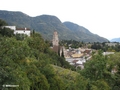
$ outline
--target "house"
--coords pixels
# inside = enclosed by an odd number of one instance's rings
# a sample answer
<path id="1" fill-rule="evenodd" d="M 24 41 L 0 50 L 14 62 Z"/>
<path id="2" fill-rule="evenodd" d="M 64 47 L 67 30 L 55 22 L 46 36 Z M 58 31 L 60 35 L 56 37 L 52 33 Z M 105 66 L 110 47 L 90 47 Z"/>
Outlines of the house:
<path id="1" fill-rule="evenodd" d="M 73 60 L 73 62 L 71 63 L 74 63 L 70 65 L 74 65 L 76 68 L 77 69 L 79 67 L 81 67 L 81 69 L 84 69 L 84 66 L 82 61 L 80 60 Z"/>
<path id="2" fill-rule="evenodd" d="M 16 26 L 3 26 L 6 28 L 11 28 L 9 29 L 14 30 L 14 34 L 24 34 L 28 36 L 30 36 L 31 30 L 28 28 L 16 28 Z"/>
<path id="3" fill-rule="evenodd" d="M 83 52 L 86 54 L 91 54 L 92 52 L 92 50 L 91 49 L 87 49 Z"/>
<path id="4" fill-rule="evenodd" d="M 111 46 L 115 46 L 114 47 L 119 43 L 113 43 L 115 42 L 111 43 L 113 42 L 109 43 L 105 43 L 105 45 Z"/>
<path id="5" fill-rule="evenodd" d="M 103 52 L 103 55 L 107 55 L 114 54 L 116 52 Z"/>
<path id="6" fill-rule="evenodd" d="M 30 32 L 31 32 L 29 28 L 16 28 L 16 31 L 15 29 L 14 34 L 24 34 L 28 36 L 30 36 Z"/>
<path id="7" fill-rule="evenodd" d="M 74 58 L 79 58 L 83 56 L 83 54 L 79 54 L 78 53 L 70 55 Z"/>

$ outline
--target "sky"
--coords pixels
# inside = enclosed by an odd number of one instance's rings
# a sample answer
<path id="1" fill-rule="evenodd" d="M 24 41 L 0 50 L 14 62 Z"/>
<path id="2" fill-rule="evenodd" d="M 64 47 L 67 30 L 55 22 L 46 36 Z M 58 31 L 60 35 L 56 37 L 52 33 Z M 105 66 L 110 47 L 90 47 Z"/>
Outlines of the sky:
<path id="1" fill-rule="evenodd" d="M 16 11 L 20 11 L 28 15 L 33 17 L 45 14 L 49 15 L 53 15 L 58 17 L 61 21 L 62 22 L 69 21 L 77 24 L 86 28 L 91 32 L 105 38 L 109 39 L 116 38 L 120 37 L 120 0 L 0 0 L 0 10 Z"/>

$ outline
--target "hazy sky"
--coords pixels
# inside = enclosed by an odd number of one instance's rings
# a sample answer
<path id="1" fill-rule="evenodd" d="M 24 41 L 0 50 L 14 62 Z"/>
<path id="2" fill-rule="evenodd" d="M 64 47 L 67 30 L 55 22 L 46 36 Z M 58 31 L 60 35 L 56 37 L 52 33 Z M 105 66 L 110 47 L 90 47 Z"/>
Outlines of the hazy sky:
<path id="1" fill-rule="evenodd" d="M 44 14 L 53 15 L 57 16 L 62 22 L 66 21 L 70 21 L 82 26 L 83 26 L 93 33 L 96 34 L 97 34 L 108 39 L 119 37 L 120 37 L 120 0 L 0 0 L 0 10 L 17 11 L 22 11 L 22 12 L 27 14 L 30 16 L 36 16 Z"/>

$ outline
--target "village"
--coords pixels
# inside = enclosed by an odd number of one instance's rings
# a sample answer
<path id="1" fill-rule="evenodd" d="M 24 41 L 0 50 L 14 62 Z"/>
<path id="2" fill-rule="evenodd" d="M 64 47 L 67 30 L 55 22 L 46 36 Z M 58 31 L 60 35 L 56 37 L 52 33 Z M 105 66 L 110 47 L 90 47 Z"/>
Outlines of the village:
<path id="1" fill-rule="evenodd" d="M 92 52 L 96 52 L 96 50 L 90 48 L 84 47 L 80 48 L 82 47 L 77 48 L 73 48 L 69 47 L 67 50 L 64 46 L 59 46 L 59 42 L 58 33 L 55 31 L 54 30 L 52 43 L 53 47 L 51 47 L 53 50 L 54 51 L 57 53 L 60 52 L 60 56 L 62 52 L 63 52 L 65 60 L 68 62 L 70 63 L 68 64 L 75 66 L 77 70 L 78 66 L 79 67 L 82 69 L 84 69 L 84 63 L 85 63 L 89 60 L 90 60 L 92 56 Z M 104 55 L 114 54 L 116 52 L 103 52 L 103 56 Z M 110 46 L 115 46 L 116 43 L 105 43 Z"/>

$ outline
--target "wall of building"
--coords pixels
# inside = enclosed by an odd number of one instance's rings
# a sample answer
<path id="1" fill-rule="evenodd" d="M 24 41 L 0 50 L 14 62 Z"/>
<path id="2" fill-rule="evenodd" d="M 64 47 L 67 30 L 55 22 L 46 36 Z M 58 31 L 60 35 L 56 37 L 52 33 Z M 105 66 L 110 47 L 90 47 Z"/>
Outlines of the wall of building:
<path id="1" fill-rule="evenodd" d="M 53 43 L 52 41 L 53 45 L 54 46 L 59 46 L 59 42 L 58 33 L 55 31 L 53 35 L 53 41 L 52 39 Z"/>
<path id="2" fill-rule="evenodd" d="M 16 30 L 15 29 L 14 34 L 24 34 L 30 36 L 30 31 L 28 30 Z"/>
<path id="3" fill-rule="evenodd" d="M 3 27 L 9 28 L 13 30 L 16 30 L 16 26 L 5 26 Z"/>
<path id="4" fill-rule="evenodd" d="M 24 34 L 30 36 L 30 32 L 31 32 L 29 29 L 25 28 L 20 29 L 16 29 L 16 26 L 5 26 L 3 27 L 10 28 L 12 30 L 14 30 L 14 34 Z"/>

